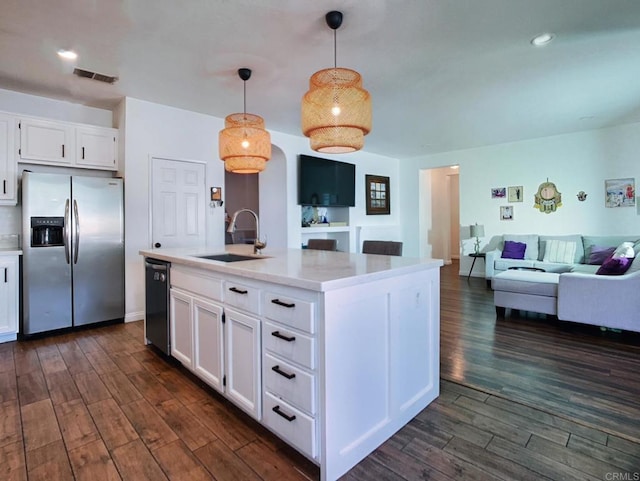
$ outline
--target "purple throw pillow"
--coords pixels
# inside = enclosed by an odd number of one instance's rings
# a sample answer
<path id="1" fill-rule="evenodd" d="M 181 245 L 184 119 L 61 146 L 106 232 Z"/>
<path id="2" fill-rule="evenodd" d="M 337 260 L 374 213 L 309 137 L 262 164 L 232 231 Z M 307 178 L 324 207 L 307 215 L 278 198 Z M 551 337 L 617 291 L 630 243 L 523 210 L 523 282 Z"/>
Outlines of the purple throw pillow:
<path id="1" fill-rule="evenodd" d="M 623 257 L 617 257 L 609 256 L 602 264 L 596 273 L 598 275 L 607 275 L 611 276 L 624 274 L 630 267 L 634 259 Z"/>
<path id="2" fill-rule="evenodd" d="M 511 241 L 504 241 L 504 248 L 501 256 L 502 258 L 519 259 L 524 259 L 524 256 L 526 248 L 526 243 Z"/>
<path id="3" fill-rule="evenodd" d="M 593 265 L 599 265 L 603 264 L 605 260 L 613 254 L 616 248 L 614 247 L 610 247 L 592 246 L 588 261 L 588 264 Z"/>

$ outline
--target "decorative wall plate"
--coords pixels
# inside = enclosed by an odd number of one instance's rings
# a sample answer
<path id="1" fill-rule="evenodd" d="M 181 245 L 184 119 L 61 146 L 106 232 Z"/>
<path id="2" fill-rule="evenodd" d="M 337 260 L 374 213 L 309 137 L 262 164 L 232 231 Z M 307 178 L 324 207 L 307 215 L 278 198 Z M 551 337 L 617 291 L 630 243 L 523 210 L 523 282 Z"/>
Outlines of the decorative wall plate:
<path id="1" fill-rule="evenodd" d="M 534 207 L 547 214 L 556 211 L 558 207 L 562 206 L 561 199 L 561 193 L 557 191 L 556 185 L 548 180 L 545 182 L 541 183 L 535 196 L 535 200 Z"/>

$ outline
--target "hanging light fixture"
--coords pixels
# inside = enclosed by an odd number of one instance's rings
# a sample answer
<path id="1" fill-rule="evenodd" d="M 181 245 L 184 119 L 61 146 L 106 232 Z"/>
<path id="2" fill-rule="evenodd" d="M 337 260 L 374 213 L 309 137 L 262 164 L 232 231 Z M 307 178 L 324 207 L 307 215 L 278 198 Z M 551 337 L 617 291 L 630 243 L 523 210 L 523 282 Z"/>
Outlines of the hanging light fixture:
<path id="1" fill-rule="evenodd" d="M 237 73 L 244 83 L 244 113 L 235 113 L 228 115 L 225 119 L 225 128 L 219 134 L 219 156 L 225 163 L 225 170 L 235 173 L 248 174 L 257 173 L 265 170 L 266 162 L 271 158 L 271 144 L 270 135 L 264 128 L 264 120 L 260 116 L 246 113 L 246 81 L 250 78 L 252 71 L 247 68 L 240 68 Z"/>
<path id="2" fill-rule="evenodd" d="M 362 80 L 359 73 L 350 69 L 337 67 L 336 30 L 341 26 L 343 15 L 338 11 L 330 11 L 325 17 L 327 24 L 334 32 L 334 67 L 318 71 L 310 77 L 310 89 L 304 96 L 302 102 L 302 130 L 305 136 L 310 137 L 310 146 L 315 151 L 326 153 L 347 153 L 359 150 L 364 146 L 364 136 L 370 132 L 372 120 L 370 95 L 362 86 Z"/>

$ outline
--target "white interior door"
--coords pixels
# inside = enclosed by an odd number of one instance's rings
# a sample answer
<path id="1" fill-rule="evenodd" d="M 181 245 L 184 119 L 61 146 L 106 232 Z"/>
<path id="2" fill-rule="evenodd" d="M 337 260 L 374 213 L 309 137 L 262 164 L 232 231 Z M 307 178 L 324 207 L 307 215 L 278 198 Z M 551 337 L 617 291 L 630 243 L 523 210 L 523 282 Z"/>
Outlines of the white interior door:
<path id="1" fill-rule="evenodd" d="M 152 230 L 151 247 L 192 247 L 202 245 L 206 243 L 205 228 L 205 209 L 206 201 L 205 174 L 206 168 L 204 163 L 154 158 L 151 161 L 152 209 L 151 220 Z"/>

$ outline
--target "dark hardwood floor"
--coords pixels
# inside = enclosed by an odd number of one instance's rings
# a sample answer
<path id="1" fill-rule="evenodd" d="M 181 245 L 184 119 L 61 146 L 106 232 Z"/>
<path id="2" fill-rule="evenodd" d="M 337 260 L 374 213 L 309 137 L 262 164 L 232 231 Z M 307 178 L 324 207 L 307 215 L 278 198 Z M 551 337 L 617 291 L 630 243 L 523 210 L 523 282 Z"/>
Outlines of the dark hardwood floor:
<path id="1" fill-rule="evenodd" d="M 491 293 L 483 279 L 459 277 L 456 264 L 442 268 L 441 311 L 441 396 L 384 444 L 344 476 L 343 480 L 640 480 L 640 335 L 548 320 L 544 315 L 518 313 L 496 322 Z M 319 469 L 175 364 L 143 345 L 143 324 L 135 322 L 24 342 L 0 344 L 0 480 L 233 480 L 302 480 L 319 478 Z"/>

